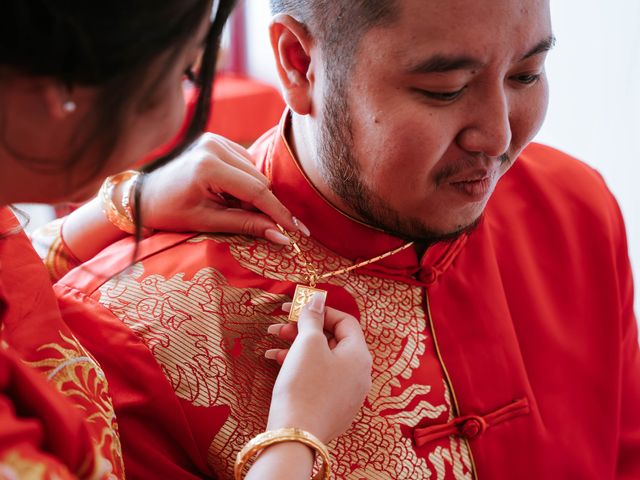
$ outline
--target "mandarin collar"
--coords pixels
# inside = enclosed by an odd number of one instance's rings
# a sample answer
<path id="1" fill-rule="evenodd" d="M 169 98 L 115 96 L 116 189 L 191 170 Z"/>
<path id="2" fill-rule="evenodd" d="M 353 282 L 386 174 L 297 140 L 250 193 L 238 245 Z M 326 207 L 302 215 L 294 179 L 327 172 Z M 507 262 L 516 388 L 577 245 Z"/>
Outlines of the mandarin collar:
<path id="1" fill-rule="evenodd" d="M 297 217 L 310 229 L 312 238 L 335 253 L 356 263 L 384 254 L 405 244 L 405 240 L 368 225 L 348 215 L 329 202 L 314 186 L 304 172 L 293 152 L 286 137 L 291 118 L 290 111 L 286 110 L 264 154 L 266 156 L 258 161 L 263 165 L 264 172 L 271 182 L 273 192 L 290 210 Z M 430 246 L 420 258 L 413 247 L 355 271 L 391 277 L 406 281 L 414 280 L 421 284 L 432 284 L 451 264 L 466 242 L 468 235 L 464 234 L 451 241 L 440 242 Z"/>

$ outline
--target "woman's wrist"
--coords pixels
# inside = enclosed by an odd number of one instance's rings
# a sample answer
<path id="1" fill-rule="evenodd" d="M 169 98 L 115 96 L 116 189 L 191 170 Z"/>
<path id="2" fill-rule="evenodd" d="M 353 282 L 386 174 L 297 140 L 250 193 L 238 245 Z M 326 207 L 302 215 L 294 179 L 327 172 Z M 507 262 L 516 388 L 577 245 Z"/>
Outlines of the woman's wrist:
<path id="1" fill-rule="evenodd" d="M 309 415 L 307 411 L 300 408 L 299 402 L 284 401 L 279 397 L 273 397 L 272 403 L 266 427 L 267 431 L 273 431 L 285 428 L 294 425 L 298 428 L 310 433 L 325 444 L 329 443 L 332 439 L 327 437 L 326 432 L 322 424 L 322 420 L 313 415 Z"/>
<path id="2" fill-rule="evenodd" d="M 63 227 L 62 233 L 71 252 L 82 261 L 87 261 L 107 246 L 135 232 L 135 220 L 132 214 L 127 212 L 123 201 L 128 198 L 128 207 L 132 208 L 135 180 L 137 173 L 132 171 L 116 175 L 106 180 L 97 197 L 70 214 Z M 151 233 L 151 229 L 142 229 L 143 236 Z"/>
<path id="3" fill-rule="evenodd" d="M 303 444 L 296 442 L 283 442 L 283 443 L 272 445 L 261 452 L 258 456 L 245 477 L 245 480 L 265 480 L 270 479 L 287 480 L 310 479 L 312 473 L 314 461 L 314 454 L 310 448 Z"/>
<path id="4" fill-rule="evenodd" d="M 270 430 L 258 435 L 249 441 L 238 454 L 234 470 L 235 480 L 241 480 L 244 468 L 256 455 L 259 460 L 255 462 L 251 469 L 252 474 L 249 478 L 283 478 L 283 474 L 288 473 L 287 477 L 292 479 L 307 478 L 311 472 L 314 459 L 320 459 L 320 469 L 313 480 L 329 480 L 331 467 L 329 453 L 325 444 L 309 432 L 293 427 L 287 427 L 274 430 Z M 279 457 L 292 455 L 291 461 L 298 460 L 305 464 L 305 458 L 311 462 L 293 476 L 287 468 L 291 462 Z M 297 447 L 292 446 L 273 449 L 280 445 L 295 444 L 300 445 Z M 280 476 L 275 476 L 276 472 L 280 472 Z M 311 451 L 313 455 L 309 458 Z"/>
<path id="5" fill-rule="evenodd" d="M 117 228 L 128 234 L 135 234 L 139 227 L 144 237 L 151 234 L 153 230 L 138 226 L 134 213 L 136 192 L 142 173 L 130 170 L 108 177 L 103 184 L 98 195 L 101 201 L 103 211 L 108 221 Z"/>
<path id="6" fill-rule="evenodd" d="M 99 198 L 95 198 L 80 207 L 69 215 L 62 227 L 62 234 L 69 249 L 80 261 L 86 261 L 90 259 L 110 244 L 128 235 L 109 223 L 102 210 L 101 203 Z"/>

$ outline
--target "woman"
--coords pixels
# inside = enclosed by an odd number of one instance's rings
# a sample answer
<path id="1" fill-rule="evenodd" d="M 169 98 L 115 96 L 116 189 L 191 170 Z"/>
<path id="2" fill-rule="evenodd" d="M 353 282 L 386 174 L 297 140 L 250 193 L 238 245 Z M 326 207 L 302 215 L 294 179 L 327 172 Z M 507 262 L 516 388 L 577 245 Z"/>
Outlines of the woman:
<path id="1" fill-rule="evenodd" d="M 217 43 L 234 1 L 222 0 L 213 7 L 208 0 L 135 1 L 100 3 L 71 0 L 14 0 L 3 3 L 0 16 L 0 206 L 0 374 L 0 478 L 124 478 L 124 473 L 115 418 L 106 380 L 97 364 L 72 335 L 59 315 L 47 274 L 7 206 L 19 202 L 82 201 L 94 193 L 103 177 L 120 171 L 172 137 L 183 120 L 182 82 L 199 55 L 204 59 L 197 80 L 200 87 L 193 115 L 177 148 L 147 168 L 152 172 L 133 198 L 138 223 L 150 228 L 173 226 L 177 215 L 183 223 L 176 227 L 239 231 L 251 223 L 265 237 L 285 242 L 271 231 L 275 220 L 290 229 L 302 228 L 264 187 L 266 181 L 243 161 L 244 152 L 222 140 L 209 138 L 199 148 L 200 161 L 193 161 L 194 152 L 167 163 L 200 135 L 208 112 Z M 349 426 L 368 388 L 370 359 L 356 320 L 332 309 L 325 315 L 321 299 L 314 299 L 300 320 L 298 337 L 291 325 L 276 332 L 282 338 L 295 339 L 290 350 L 268 353 L 284 364 L 274 389 L 268 429 L 299 427 L 326 443 Z M 309 478 L 313 451 L 299 442 L 284 442 L 264 449 L 248 475 L 252 478 Z M 91 256 L 100 246 L 122 235 L 100 215 L 95 202 L 74 218 L 85 218 L 65 233 L 80 257 Z M 272 219 L 260 214 L 228 210 L 217 194 L 229 194 L 265 211 Z M 173 212 L 165 215 L 145 217 L 144 203 L 154 201 L 160 195 Z M 116 204 L 124 193 L 112 188 L 108 193 Z M 217 164 L 217 170 L 203 173 L 202 166 Z M 166 190 L 178 180 L 181 188 Z M 326 396 L 329 391 L 339 392 L 339 397 Z M 336 386 L 335 372 L 342 372 Z"/>

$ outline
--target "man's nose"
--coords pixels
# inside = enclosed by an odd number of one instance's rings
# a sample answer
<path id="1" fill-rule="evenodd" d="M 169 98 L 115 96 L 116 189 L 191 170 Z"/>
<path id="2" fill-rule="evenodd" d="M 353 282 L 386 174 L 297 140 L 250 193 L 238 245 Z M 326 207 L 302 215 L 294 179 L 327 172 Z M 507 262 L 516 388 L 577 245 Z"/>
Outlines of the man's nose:
<path id="1" fill-rule="evenodd" d="M 458 137 L 458 143 L 461 148 L 471 153 L 480 153 L 490 157 L 497 157 L 507 152 L 511 142 L 512 136 L 509 106 L 508 100 L 503 89 L 498 88 L 491 92 L 486 92 L 468 111 L 465 125 Z"/>

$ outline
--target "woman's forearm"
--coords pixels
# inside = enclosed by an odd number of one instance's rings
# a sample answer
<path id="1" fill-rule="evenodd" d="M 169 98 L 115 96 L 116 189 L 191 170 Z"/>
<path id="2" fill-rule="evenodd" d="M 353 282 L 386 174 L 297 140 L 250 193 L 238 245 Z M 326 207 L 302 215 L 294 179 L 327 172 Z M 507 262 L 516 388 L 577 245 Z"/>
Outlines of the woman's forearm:
<path id="1" fill-rule="evenodd" d="M 78 260 L 83 262 L 92 258 L 103 249 L 119 239 L 124 238 L 127 234 L 118 229 L 109 222 L 102 210 L 101 202 L 99 198 L 94 199 L 72 212 L 65 221 L 62 230 L 62 235 L 68 248 Z"/>

